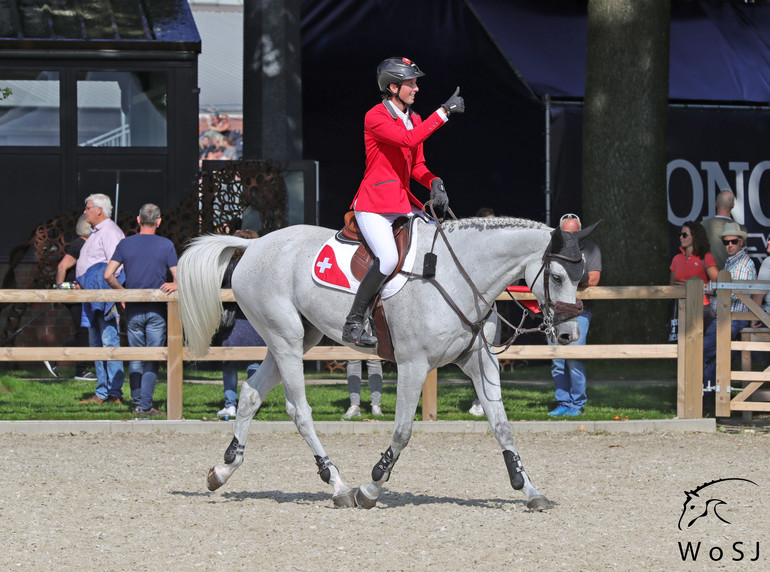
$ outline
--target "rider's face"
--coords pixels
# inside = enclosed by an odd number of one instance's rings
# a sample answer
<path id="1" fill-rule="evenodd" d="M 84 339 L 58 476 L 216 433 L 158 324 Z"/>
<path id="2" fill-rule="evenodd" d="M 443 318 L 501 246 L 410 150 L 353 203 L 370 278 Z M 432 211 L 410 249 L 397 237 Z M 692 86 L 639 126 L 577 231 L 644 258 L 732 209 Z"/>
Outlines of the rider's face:
<path id="1" fill-rule="evenodd" d="M 398 97 L 407 105 L 411 106 L 414 102 L 415 96 L 419 90 L 416 79 L 410 79 L 402 82 L 402 83 L 397 93 Z"/>

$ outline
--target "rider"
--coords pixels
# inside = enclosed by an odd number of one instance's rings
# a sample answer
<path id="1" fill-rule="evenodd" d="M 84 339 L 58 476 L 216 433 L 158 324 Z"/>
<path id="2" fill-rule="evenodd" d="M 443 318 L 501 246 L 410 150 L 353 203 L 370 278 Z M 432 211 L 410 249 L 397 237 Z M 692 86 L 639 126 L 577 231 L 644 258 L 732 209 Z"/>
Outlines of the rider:
<path id="1" fill-rule="evenodd" d="M 351 205 L 359 228 L 375 257 L 372 265 L 360 284 L 342 332 L 342 340 L 363 347 L 375 347 L 378 339 L 365 331 L 364 316 L 367 307 L 387 278 L 395 269 L 398 259 L 397 248 L 392 233 L 392 224 L 397 218 L 422 210 L 422 204 L 409 190 L 411 177 L 431 190 L 430 196 L 438 216 L 442 216 L 448 205 L 448 198 L 442 180 L 428 170 L 423 153 L 423 142 L 447 121 L 450 114 L 464 112 L 464 101 L 457 88 L 453 95 L 424 121 L 411 108 L 418 90 L 416 78 L 424 76 L 416 64 L 408 59 L 395 57 L 384 60 L 377 68 L 377 81 L 383 100 L 366 113 L 364 134 L 366 155 L 366 168 L 363 180 Z"/>

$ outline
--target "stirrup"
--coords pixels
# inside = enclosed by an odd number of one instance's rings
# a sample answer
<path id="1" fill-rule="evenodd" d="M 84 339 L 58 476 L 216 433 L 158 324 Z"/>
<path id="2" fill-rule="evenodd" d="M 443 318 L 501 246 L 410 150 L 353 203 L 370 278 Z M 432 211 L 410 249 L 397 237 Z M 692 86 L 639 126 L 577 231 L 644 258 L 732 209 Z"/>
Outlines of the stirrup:
<path id="1" fill-rule="evenodd" d="M 343 342 L 352 343 L 359 347 L 363 347 L 372 348 L 376 346 L 378 341 L 376 337 L 366 332 L 364 324 L 363 317 L 348 318 L 343 328 L 342 333 L 342 338 Z"/>

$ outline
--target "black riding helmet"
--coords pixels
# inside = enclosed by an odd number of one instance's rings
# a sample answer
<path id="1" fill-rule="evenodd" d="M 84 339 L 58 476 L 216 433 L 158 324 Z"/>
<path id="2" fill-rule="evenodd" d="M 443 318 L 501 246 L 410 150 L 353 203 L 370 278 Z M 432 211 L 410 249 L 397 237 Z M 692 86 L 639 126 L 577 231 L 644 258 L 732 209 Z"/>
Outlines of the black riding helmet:
<path id="1" fill-rule="evenodd" d="M 388 88 L 391 83 L 396 83 L 400 91 L 401 83 L 404 81 L 425 76 L 415 63 L 406 58 L 391 57 L 385 60 L 377 67 L 377 80 L 378 86 L 383 95 L 392 96 Z"/>

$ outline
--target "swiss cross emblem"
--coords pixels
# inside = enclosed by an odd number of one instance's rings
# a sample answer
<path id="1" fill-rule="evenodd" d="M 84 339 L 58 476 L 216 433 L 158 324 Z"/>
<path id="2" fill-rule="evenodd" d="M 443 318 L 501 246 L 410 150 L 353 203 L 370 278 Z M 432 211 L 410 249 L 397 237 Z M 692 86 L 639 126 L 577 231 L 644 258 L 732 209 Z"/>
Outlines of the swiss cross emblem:
<path id="1" fill-rule="evenodd" d="M 338 265 L 334 251 L 331 246 L 326 244 L 317 257 L 314 264 L 314 271 L 315 275 L 320 281 L 339 286 L 349 288 L 350 284 L 344 273 Z"/>

